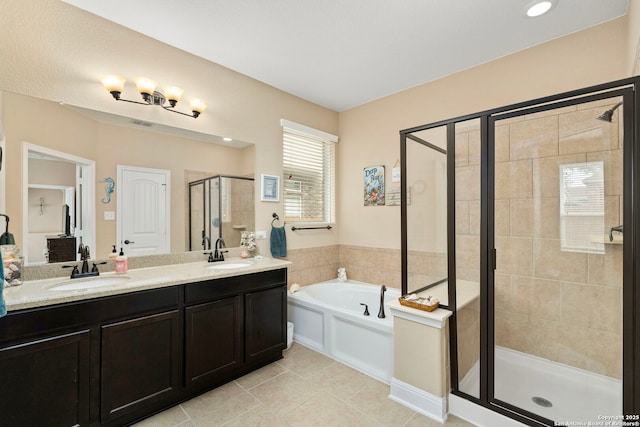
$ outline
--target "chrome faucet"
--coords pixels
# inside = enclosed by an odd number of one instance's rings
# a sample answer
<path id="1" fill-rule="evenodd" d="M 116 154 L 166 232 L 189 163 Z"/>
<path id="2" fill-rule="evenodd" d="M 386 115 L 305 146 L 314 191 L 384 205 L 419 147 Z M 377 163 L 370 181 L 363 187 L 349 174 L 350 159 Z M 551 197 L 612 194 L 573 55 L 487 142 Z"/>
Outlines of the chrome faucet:
<path id="1" fill-rule="evenodd" d="M 215 244 L 215 248 L 213 256 L 213 262 L 218 261 L 224 261 L 224 253 L 228 252 L 227 250 L 223 250 L 221 249 L 226 249 L 226 245 L 223 239 L 222 238 L 218 238 Z"/>
<path id="2" fill-rule="evenodd" d="M 378 314 L 378 318 L 385 318 L 384 305 L 384 295 L 386 291 L 387 290 L 385 285 L 381 285 L 380 298 L 380 306 Z"/>

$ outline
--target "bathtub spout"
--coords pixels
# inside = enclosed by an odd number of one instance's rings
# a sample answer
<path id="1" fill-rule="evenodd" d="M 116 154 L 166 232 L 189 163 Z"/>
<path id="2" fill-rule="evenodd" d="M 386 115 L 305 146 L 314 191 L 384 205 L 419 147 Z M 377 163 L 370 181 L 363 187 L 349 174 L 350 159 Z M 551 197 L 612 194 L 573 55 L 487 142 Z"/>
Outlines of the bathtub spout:
<path id="1" fill-rule="evenodd" d="M 380 292 L 380 306 L 378 316 L 378 318 L 385 318 L 384 305 L 384 295 L 386 291 L 386 286 L 384 285 L 382 285 Z"/>

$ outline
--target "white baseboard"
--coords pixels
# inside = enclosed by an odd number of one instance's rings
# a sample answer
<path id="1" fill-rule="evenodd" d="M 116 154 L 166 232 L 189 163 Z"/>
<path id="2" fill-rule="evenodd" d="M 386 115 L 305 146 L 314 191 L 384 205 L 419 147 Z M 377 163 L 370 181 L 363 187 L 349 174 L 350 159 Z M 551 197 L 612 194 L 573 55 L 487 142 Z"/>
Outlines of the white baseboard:
<path id="1" fill-rule="evenodd" d="M 413 410 L 439 422 L 444 423 L 447 418 L 447 412 L 446 397 L 438 397 L 416 387 L 392 377 L 390 385 L 390 393 L 389 398 Z"/>

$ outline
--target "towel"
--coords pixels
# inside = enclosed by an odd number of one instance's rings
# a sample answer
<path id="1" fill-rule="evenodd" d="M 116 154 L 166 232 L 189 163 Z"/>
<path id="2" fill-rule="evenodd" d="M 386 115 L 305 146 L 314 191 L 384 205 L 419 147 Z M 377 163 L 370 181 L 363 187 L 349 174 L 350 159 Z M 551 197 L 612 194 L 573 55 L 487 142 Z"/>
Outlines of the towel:
<path id="1" fill-rule="evenodd" d="M 285 257 L 287 254 L 285 227 L 272 227 L 270 238 L 270 245 L 271 253 L 273 257 Z"/>
<path id="2" fill-rule="evenodd" d="M 0 268 L 0 317 L 5 316 L 7 312 L 6 308 L 6 304 L 4 298 L 3 289 L 4 291 L 4 264 L 0 262 L 1 267 L 3 268 Z"/>

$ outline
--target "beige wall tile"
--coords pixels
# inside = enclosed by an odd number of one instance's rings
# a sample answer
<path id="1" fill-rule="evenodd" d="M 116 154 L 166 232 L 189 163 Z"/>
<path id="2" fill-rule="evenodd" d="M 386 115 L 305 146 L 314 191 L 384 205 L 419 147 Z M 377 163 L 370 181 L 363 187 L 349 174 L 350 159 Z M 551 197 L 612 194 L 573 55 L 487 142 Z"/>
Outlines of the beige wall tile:
<path id="1" fill-rule="evenodd" d="M 587 162 L 599 161 L 603 161 L 604 165 L 605 191 L 606 196 L 623 196 L 623 154 L 622 150 L 614 150 L 612 151 L 605 151 L 590 153 L 587 154 Z"/>
<path id="2" fill-rule="evenodd" d="M 575 112 L 564 114 L 559 116 L 559 121 L 560 125 L 559 132 L 559 152 L 561 155 L 568 154 L 589 152 L 616 149 L 619 147 L 618 138 L 618 127 L 612 123 L 609 123 L 595 119 L 604 112 L 602 108 L 594 108 L 596 109 L 580 110 Z"/>
<path id="3" fill-rule="evenodd" d="M 534 198 L 533 201 L 533 237 L 540 238 L 549 238 L 556 239 L 560 238 L 559 211 L 559 198 Z"/>
<path id="4" fill-rule="evenodd" d="M 532 239 L 526 238 L 498 237 L 495 240 L 497 263 L 496 273 L 507 274 L 532 275 L 533 271 L 532 254 Z"/>
<path id="5" fill-rule="evenodd" d="M 475 270 L 480 268 L 480 236 L 474 236 L 468 235 L 464 236 L 460 235 L 456 237 L 456 264 L 457 268 L 465 268 Z"/>
<path id="6" fill-rule="evenodd" d="M 469 164 L 469 133 L 457 133 L 455 137 L 455 167 L 466 166 Z"/>
<path id="7" fill-rule="evenodd" d="M 533 247 L 534 269 L 534 273 L 535 277 L 575 282 L 586 283 L 587 279 L 587 253 L 561 251 L 561 240 L 551 239 L 534 239 Z"/>
<path id="8" fill-rule="evenodd" d="M 455 196 L 456 200 L 480 200 L 480 168 L 477 164 L 476 166 L 456 167 L 455 176 L 456 183 Z"/>
<path id="9" fill-rule="evenodd" d="M 509 199 L 503 199 L 499 200 L 496 200 L 494 209 L 495 215 L 494 226 L 495 224 L 495 232 L 496 236 L 509 236 L 511 231 L 510 218 L 510 203 L 511 203 Z M 478 223 L 478 234 L 479 232 L 479 221 Z"/>
<path id="10" fill-rule="evenodd" d="M 616 287 L 622 287 L 623 273 L 623 250 L 622 245 L 605 245 L 605 254 L 588 254 L 588 283 Z"/>
<path id="11" fill-rule="evenodd" d="M 510 222 L 511 230 L 510 235 L 514 237 L 532 237 L 533 233 L 533 218 L 535 213 L 533 209 L 534 204 L 534 200 L 529 198 L 530 199 L 512 199 L 510 202 Z"/>
<path id="12" fill-rule="evenodd" d="M 532 197 L 533 192 L 532 179 L 532 160 L 520 160 L 502 163 L 496 163 L 495 178 L 495 199 L 522 198 Z"/>
<path id="13" fill-rule="evenodd" d="M 507 124 L 499 124 L 503 122 L 496 122 L 495 133 L 495 162 L 506 162 L 510 161 L 510 145 L 509 141 L 510 135 L 510 126 Z"/>
<path id="14" fill-rule="evenodd" d="M 622 346 L 623 342 L 621 334 L 595 330 L 590 330 L 590 341 L 598 344 L 590 346 L 588 354 L 589 356 L 589 365 L 588 369 L 593 372 L 617 379 L 622 379 Z"/>
<path id="15" fill-rule="evenodd" d="M 558 118 L 555 114 L 554 116 L 544 117 L 511 124 L 510 129 L 510 157 L 511 161 L 523 159 L 556 156 L 558 155 Z"/>
<path id="16" fill-rule="evenodd" d="M 546 117 L 555 116 L 557 117 L 559 115 L 577 111 L 578 109 L 576 105 L 558 108 L 531 114 L 524 115 L 525 120 L 529 120 L 538 119 Z"/>
<path id="17" fill-rule="evenodd" d="M 470 222 L 469 201 L 455 201 L 455 222 L 456 234 L 470 234 Z"/>
<path id="18" fill-rule="evenodd" d="M 476 130 L 469 133 L 468 146 L 468 165 L 480 165 L 481 147 L 481 138 L 480 131 Z"/>
<path id="19" fill-rule="evenodd" d="M 476 235 L 480 235 L 480 214 L 481 216 L 480 207 L 480 200 L 469 201 L 469 234 Z"/>
<path id="20" fill-rule="evenodd" d="M 518 276 L 511 276 L 511 306 L 514 311 L 524 314 L 549 320 L 560 320 L 561 296 L 561 282 L 530 277 Z"/>
<path id="21" fill-rule="evenodd" d="M 587 161 L 584 153 L 575 155 L 537 159 L 533 159 L 533 197 L 540 198 L 559 197 L 559 167 L 561 164 L 576 163 Z"/>

